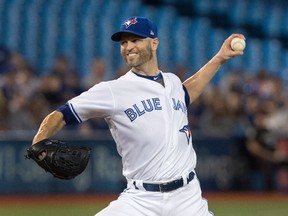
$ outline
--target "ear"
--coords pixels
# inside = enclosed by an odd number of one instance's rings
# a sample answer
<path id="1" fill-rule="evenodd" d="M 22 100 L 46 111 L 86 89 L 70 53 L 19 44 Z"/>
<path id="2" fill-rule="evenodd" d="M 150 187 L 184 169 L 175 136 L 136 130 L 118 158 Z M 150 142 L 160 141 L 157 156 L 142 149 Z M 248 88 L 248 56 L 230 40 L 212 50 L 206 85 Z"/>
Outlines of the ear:
<path id="1" fill-rule="evenodd" d="M 151 44 L 152 50 L 156 51 L 158 46 L 159 42 L 158 38 L 154 38 L 154 40 L 153 38 Z"/>

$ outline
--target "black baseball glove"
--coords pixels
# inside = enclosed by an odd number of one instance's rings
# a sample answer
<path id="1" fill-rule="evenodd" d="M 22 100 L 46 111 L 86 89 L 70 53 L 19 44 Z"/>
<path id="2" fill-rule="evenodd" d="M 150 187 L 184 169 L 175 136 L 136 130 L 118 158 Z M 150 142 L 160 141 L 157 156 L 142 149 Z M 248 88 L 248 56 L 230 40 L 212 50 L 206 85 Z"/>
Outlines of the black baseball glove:
<path id="1" fill-rule="evenodd" d="M 88 163 L 90 156 L 91 149 L 87 147 L 69 147 L 64 141 L 45 139 L 33 145 L 28 148 L 27 151 L 28 155 L 24 156 L 28 159 L 32 159 L 41 167 L 47 172 L 50 172 L 54 177 L 62 179 L 73 179 L 84 171 Z"/>

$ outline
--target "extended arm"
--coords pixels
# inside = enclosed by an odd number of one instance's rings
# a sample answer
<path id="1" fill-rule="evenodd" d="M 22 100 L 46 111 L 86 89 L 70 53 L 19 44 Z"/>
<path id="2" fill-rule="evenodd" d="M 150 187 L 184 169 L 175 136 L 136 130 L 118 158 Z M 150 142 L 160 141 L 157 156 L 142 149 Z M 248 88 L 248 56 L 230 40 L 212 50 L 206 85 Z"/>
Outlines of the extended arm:
<path id="1" fill-rule="evenodd" d="M 45 117 L 45 118 L 41 124 L 39 129 L 32 142 L 32 144 L 38 143 L 37 142 L 50 137 L 54 135 L 59 131 L 65 126 L 65 122 L 63 118 L 63 114 L 62 113 L 58 111 L 54 111 Z"/>
<path id="2" fill-rule="evenodd" d="M 183 82 L 183 83 L 187 90 L 190 97 L 190 103 L 191 103 L 197 99 L 209 82 L 213 77 L 221 66 L 223 64 L 228 60 L 233 57 L 241 55 L 243 55 L 243 51 L 233 51 L 230 45 L 233 38 L 238 37 L 245 39 L 245 37 L 241 34 L 233 34 L 225 40 L 221 48 L 217 54 L 195 74 Z"/>

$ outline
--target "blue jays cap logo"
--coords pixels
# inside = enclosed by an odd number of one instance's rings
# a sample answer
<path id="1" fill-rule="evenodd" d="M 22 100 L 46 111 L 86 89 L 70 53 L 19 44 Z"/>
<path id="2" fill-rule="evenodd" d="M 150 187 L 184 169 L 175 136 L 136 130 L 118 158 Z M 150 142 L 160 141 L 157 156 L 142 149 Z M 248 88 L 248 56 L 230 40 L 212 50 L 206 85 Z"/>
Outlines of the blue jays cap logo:
<path id="1" fill-rule="evenodd" d="M 188 143 L 189 146 L 189 142 L 191 135 L 191 131 L 189 125 L 184 125 L 182 129 L 179 130 L 179 132 L 181 132 L 185 133 Z"/>
<path id="2" fill-rule="evenodd" d="M 129 26 L 137 23 L 137 18 L 133 18 L 135 19 L 127 20 L 124 24 L 126 28 L 126 30 Z"/>
<path id="3" fill-rule="evenodd" d="M 121 24 L 120 31 L 114 33 L 111 37 L 112 40 L 115 41 L 121 41 L 122 35 L 124 33 L 128 33 L 132 34 L 145 38 L 149 37 L 150 38 L 156 38 L 157 36 L 157 27 L 153 22 L 146 18 L 137 16 L 138 17 L 131 17 L 125 20 L 125 22 Z"/>

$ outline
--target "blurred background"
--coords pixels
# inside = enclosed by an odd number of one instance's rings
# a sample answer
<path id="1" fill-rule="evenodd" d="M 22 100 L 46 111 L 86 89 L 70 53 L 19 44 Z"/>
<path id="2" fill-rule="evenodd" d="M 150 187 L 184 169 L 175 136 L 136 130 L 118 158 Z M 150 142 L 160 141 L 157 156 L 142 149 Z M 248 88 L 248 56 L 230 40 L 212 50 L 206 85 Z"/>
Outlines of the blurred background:
<path id="1" fill-rule="evenodd" d="M 126 185 L 121 173 L 121 161 L 104 120 L 94 119 L 77 126 L 67 127 L 56 137 L 73 144 L 90 146 L 93 150 L 92 158 L 85 172 L 73 181 L 55 180 L 32 162 L 23 158 L 41 122 L 46 115 L 70 99 L 99 82 L 117 78 L 128 70 L 121 58 L 119 44 L 110 40 L 111 34 L 119 29 L 120 25 L 126 18 L 134 15 L 145 16 L 155 21 L 158 26 L 160 45 L 158 50 L 159 62 L 161 70 L 175 73 L 183 80 L 192 75 L 216 54 L 222 43 L 231 33 L 243 33 L 246 37 L 246 47 L 244 56 L 232 59 L 221 68 L 199 99 L 189 109 L 189 120 L 193 138 L 193 144 L 198 154 L 197 172 L 204 192 L 229 192 L 233 191 L 272 192 L 288 193 L 288 187 L 288 75 L 288 2 L 284 0 L 173 0 L 16 0 L 0 0 L 0 195 L 87 194 L 118 194 Z"/>

